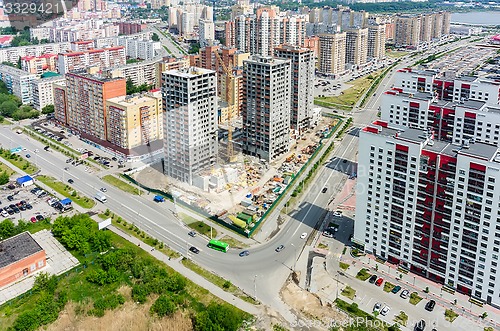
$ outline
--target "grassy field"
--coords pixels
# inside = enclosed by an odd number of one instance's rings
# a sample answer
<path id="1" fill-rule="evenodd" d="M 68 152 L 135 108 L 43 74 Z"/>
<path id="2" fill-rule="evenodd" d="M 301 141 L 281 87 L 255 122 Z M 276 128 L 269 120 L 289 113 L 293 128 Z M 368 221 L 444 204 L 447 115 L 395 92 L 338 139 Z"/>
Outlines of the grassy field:
<path id="1" fill-rule="evenodd" d="M 409 54 L 409 52 L 401 51 L 387 51 L 386 54 L 388 57 L 395 58 L 400 58 L 408 54 Z"/>
<path id="2" fill-rule="evenodd" d="M 187 224 L 187 225 L 198 233 L 204 235 L 205 235 L 210 238 L 215 238 L 217 235 L 217 230 L 213 228 L 205 223 L 200 221 L 195 221 L 195 222 Z"/>
<path id="3" fill-rule="evenodd" d="M 114 186 L 125 192 L 130 193 L 135 195 L 139 195 L 145 192 L 116 177 L 112 175 L 107 175 L 102 178 L 102 179 L 109 184 Z"/>
<path id="4" fill-rule="evenodd" d="M 55 190 L 55 191 L 64 196 L 71 199 L 75 203 L 82 207 L 87 209 L 91 208 L 95 205 L 95 201 L 92 199 L 82 195 L 67 184 L 61 182 L 54 178 L 49 176 L 42 175 L 36 177 L 36 179 Z"/>
<path id="5" fill-rule="evenodd" d="M 446 309 L 445 312 L 445 319 L 451 323 L 458 317 L 458 314 L 451 309 Z"/>
<path id="6" fill-rule="evenodd" d="M 328 106 L 342 110 L 346 111 L 350 111 L 354 106 L 358 100 L 362 97 L 365 91 L 369 88 L 373 81 L 382 71 L 378 71 L 374 73 L 357 79 L 347 84 L 353 85 L 350 88 L 344 91 L 338 96 L 331 96 L 325 97 L 315 98 L 315 104 L 324 106 Z"/>
<path id="7" fill-rule="evenodd" d="M 349 286 L 348 286 L 342 290 L 341 294 L 353 300 L 355 296 L 356 290 L 355 290 Z"/>
<path id="8" fill-rule="evenodd" d="M 346 270 L 348 269 L 350 265 L 346 263 L 340 262 L 339 261 L 339 266 L 341 269 Z"/>
<path id="9" fill-rule="evenodd" d="M 240 289 L 234 285 L 232 283 L 217 275 L 200 267 L 192 261 L 184 258 L 182 261 L 182 264 L 191 270 L 195 272 L 215 285 L 221 288 L 225 291 L 231 293 L 239 298 L 252 304 L 260 304 L 251 297 L 247 295 Z"/>
<path id="10" fill-rule="evenodd" d="M 16 173 L 14 170 L 13 170 L 2 161 L 0 159 L 0 172 L 6 171 L 9 176 L 9 177 Z"/>
<path id="11" fill-rule="evenodd" d="M 386 292 L 391 292 L 392 290 L 395 286 L 395 285 L 391 283 L 386 281 L 384 285 L 384 289 L 382 289 Z"/>
<path id="12" fill-rule="evenodd" d="M 243 249 L 248 247 L 250 246 L 237 240 L 231 237 L 226 235 L 227 236 L 222 237 L 220 240 L 227 243 L 230 247 L 235 248 Z"/>
<path id="13" fill-rule="evenodd" d="M 33 174 L 39 170 L 35 165 L 29 162 L 19 154 L 13 154 L 8 150 L 2 150 L 4 149 L 0 150 L 0 156 L 8 162 L 27 173 L 28 174 Z"/>
<path id="14" fill-rule="evenodd" d="M 411 304 L 416 305 L 422 300 L 422 297 L 419 296 L 417 292 L 414 292 L 410 294 L 410 298 L 409 301 Z"/>
<path id="15" fill-rule="evenodd" d="M 408 316 L 404 311 L 400 311 L 400 313 L 399 314 L 395 316 L 394 321 L 401 325 L 406 326 L 408 321 Z"/>

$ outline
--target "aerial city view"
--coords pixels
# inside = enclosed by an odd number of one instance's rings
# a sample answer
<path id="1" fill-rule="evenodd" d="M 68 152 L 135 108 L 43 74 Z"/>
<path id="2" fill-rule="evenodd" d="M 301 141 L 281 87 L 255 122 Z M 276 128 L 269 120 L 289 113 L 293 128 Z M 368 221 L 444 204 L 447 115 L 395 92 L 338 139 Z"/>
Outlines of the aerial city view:
<path id="1" fill-rule="evenodd" d="M 128 331 L 293 331 L 500 331 L 500 18 L 499 0 L 154 0 L 4 0 L 0 2 L 0 292 L 0 331 Z"/>

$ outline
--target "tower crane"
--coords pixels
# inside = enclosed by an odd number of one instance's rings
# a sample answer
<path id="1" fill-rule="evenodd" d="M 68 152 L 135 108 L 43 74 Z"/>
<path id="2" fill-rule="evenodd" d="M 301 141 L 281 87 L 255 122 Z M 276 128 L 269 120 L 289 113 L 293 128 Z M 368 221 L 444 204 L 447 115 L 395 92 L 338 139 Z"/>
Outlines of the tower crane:
<path id="1" fill-rule="evenodd" d="M 233 73 L 224 63 L 217 49 L 215 52 L 214 52 L 219 63 L 223 69 L 227 78 L 226 84 L 227 88 L 228 117 L 228 135 L 227 154 L 229 162 L 235 162 L 236 160 L 234 153 L 232 138 L 232 130 L 231 116 L 234 110 L 235 106 L 235 102 L 233 94 L 234 92 L 233 84 L 235 79 Z"/>

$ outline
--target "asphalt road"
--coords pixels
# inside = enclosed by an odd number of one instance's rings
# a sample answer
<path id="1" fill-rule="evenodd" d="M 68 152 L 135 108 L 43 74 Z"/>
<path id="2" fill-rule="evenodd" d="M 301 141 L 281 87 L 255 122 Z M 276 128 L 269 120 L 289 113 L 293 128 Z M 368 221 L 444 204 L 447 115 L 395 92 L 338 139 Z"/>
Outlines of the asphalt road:
<path id="1" fill-rule="evenodd" d="M 162 45 L 166 47 L 172 54 L 170 54 L 176 57 L 181 57 L 184 55 L 170 39 L 170 38 L 164 36 L 162 32 L 156 25 L 150 25 L 151 31 L 155 32 L 158 36 Z"/>

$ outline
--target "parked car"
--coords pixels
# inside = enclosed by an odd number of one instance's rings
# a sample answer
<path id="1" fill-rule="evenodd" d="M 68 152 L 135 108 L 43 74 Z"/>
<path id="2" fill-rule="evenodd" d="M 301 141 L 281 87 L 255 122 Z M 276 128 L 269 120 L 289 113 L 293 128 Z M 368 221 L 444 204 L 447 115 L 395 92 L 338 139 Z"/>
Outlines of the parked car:
<path id="1" fill-rule="evenodd" d="M 8 201 L 13 201 L 14 199 L 15 198 L 11 195 L 7 196 L 7 198 Z"/>
<path id="2" fill-rule="evenodd" d="M 372 275 L 369 279 L 369 283 L 374 284 L 376 281 L 378 277 L 376 276 L 378 275 Z"/>
<path id="3" fill-rule="evenodd" d="M 380 312 L 381 308 L 382 308 L 381 303 L 377 302 L 374 306 L 373 308 L 373 312 Z"/>
<path id="4" fill-rule="evenodd" d="M 43 215 L 39 214 L 37 216 L 36 214 L 36 219 L 39 221 L 41 221 L 45 219 Z"/>
<path id="5" fill-rule="evenodd" d="M 386 316 L 389 312 L 390 311 L 390 307 L 388 306 L 384 306 L 380 312 L 380 313 L 382 316 Z"/>
<path id="6" fill-rule="evenodd" d="M 12 190 L 16 188 L 14 184 L 10 184 L 6 187 L 11 190 Z"/>
<path id="7" fill-rule="evenodd" d="M 241 257 L 244 257 L 249 255 L 249 251 L 247 250 L 245 250 L 239 253 L 240 258 Z"/>
<path id="8" fill-rule="evenodd" d="M 424 331 L 425 329 L 426 324 L 424 320 L 422 320 L 418 322 L 415 325 L 414 330 L 417 331 Z"/>
<path id="9" fill-rule="evenodd" d="M 192 245 L 189 249 L 189 251 L 190 251 L 196 254 L 199 254 L 200 250 L 193 246 Z"/>
<path id="10" fill-rule="evenodd" d="M 399 292 L 401 290 L 401 286 L 398 285 L 394 287 L 391 292 L 395 294 Z"/>
<path id="11" fill-rule="evenodd" d="M 275 249 L 276 252 L 280 252 L 286 247 L 284 245 L 280 245 Z"/>
<path id="12" fill-rule="evenodd" d="M 430 312 L 433 311 L 434 308 L 436 304 L 437 303 L 433 300 L 431 300 L 426 304 L 425 309 Z"/>
<path id="13" fill-rule="evenodd" d="M 378 278 L 376 282 L 375 283 L 376 286 L 381 286 L 384 280 L 383 278 Z"/>
<path id="14" fill-rule="evenodd" d="M 33 208 L 31 204 L 27 203 L 26 203 L 25 207 L 29 210 L 31 210 Z"/>
<path id="15" fill-rule="evenodd" d="M 33 223 L 36 223 L 37 221 L 36 217 L 32 216 L 34 217 L 31 217 L 30 221 Z"/>
<path id="16" fill-rule="evenodd" d="M 401 298 L 406 299 L 407 299 L 409 295 L 409 291 L 405 289 L 405 290 L 402 291 L 400 295 Z"/>
<path id="17" fill-rule="evenodd" d="M 69 180 L 68 178 L 68 183 L 73 184 L 74 182 L 74 180 L 70 178 Z"/>

